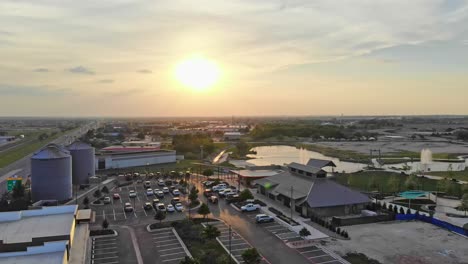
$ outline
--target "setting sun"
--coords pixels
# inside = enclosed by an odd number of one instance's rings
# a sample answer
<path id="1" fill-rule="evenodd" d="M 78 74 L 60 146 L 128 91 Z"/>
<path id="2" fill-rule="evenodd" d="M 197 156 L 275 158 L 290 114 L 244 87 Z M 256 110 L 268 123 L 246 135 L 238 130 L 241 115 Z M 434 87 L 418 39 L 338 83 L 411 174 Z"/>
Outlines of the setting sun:
<path id="1" fill-rule="evenodd" d="M 220 72 L 219 68 L 216 63 L 212 61 L 202 57 L 197 56 L 185 60 L 180 63 L 176 66 L 175 73 L 176 79 L 185 86 L 194 89 L 198 90 L 202 90 L 210 87 L 214 85 L 218 80 L 220 76 Z"/>

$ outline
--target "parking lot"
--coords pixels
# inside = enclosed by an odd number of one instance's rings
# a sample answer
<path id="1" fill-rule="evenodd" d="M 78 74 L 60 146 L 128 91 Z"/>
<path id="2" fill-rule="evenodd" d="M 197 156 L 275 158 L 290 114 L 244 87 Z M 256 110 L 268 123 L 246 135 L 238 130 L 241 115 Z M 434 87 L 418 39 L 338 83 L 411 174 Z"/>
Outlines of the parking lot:
<path id="1" fill-rule="evenodd" d="M 329 264 L 348 263 L 339 257 L 326 252 L 318 246 L 311 246 L 308 247 L 297 249 L 298 252 L 312 263 L 321 264 Z M 258 224 L 259 228 L 263 228 L 285 242 L 285 243 L 290 242 L 300 241 L 305 240 L 295 232 L 277 222 L 272 222 L 270 223 L 266 223 Z M 254 223 L 256 222 L 255 217 L 260 212 L 244 212 L 243 214 L 249 221 Z"/>
<path id="2" fill-rule="evenodd" d="M 96 212 L 96 221 L 99 222 L 105 218 L 111 222 L 120 222 L 131 221 L 132 219 L 145 218 L 153 218 L 156 212 L 154 208 L 145 211 L 144 206 L 146 202 L 152 203 L 153 199 L 157 198 L 158 199 L 167 206 L 174 197 L 171 193 L 165 193 L 164 198 L 159 198 L 153 195 L 147 197 L 146 190 L 142 183 L 136 183 L 132 185 L 113 188 L 110 193 L 105 195 L 111 198 L 111 204 L 102 204 L 98 205 L 90 204 L 91 208 Z M 183 219 L 184 217 L 184 213 L 175 211 L 176 212 L 168 212 L 165 220 L 170 220 L 168 221 Z M 150 188 L 162 190 L 163 186 L 158 186 L 156 180 L 152 179 Z M 125 212 L 124 207 L 125 203 L 130 203 L 134 208 L 133 212 Z M 135 198 L 130 198 L 129 195 L 130 190 L 134 190 L 137 195 Z M 120 199 L 112 199 L 113 193 L 117 193 L 120 195 Z M 184 195 L 180 196 L 182 203 L 185 207 Z"/>
<path id="3" fill-rule="evenodd" d="M 245 263 L 242 259 L 242 253 L 246 250 L 253 247 L 243 238 L 239 234 L 233 230 L 231 230 L 231 234 L 229 234 L 229 227 L 225 223 L 220 221 L 221 222 L 213 222 L 208 225 L 212 225 L 216 226 L 221 233 L 220 237 L 217 237 L 222 244 L 225 249 L 229 250 L 229 241 L 231 241 L 231 253 L 234 258 L 240 263 Z M 264 259 L 260 263 L 265 264 L 269 262 Z M 206 226 L 207 224 L 202 224 Z M 230 238 L 231 235 L 231 240 Z"/>
<path id="4" fill-rule="evenodd" d="M 119 264 L 119 252 L 117 244 L 117 237 L 105 237 L 103 238 L 92 238 L 91 264 Z"/>
<path id="5" fill-rule="evenodd" d="M 188 255 L 185 250 L 181 240 L 178 239 L 173 228 L 163 228 L 158 230 L 151 233 L 154 246 L 156 250 L 155 250 L 158 256 L 159 262 L 155 263 L 161 263 L 174 264 L 178 263 Z"/>

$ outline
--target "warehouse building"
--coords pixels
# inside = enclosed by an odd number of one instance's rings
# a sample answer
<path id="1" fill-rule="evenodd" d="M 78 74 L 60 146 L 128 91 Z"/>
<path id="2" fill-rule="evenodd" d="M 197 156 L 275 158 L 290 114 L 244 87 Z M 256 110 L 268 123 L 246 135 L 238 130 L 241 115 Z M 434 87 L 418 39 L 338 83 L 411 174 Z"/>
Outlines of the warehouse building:
<path id="1" fill-rule="evenodd" d="M 168 150 L 153 150 L 151 151 L 132 151 L 128 152 L 116 151 L 108 151 L 97 154 L 96 153 L 95 162 L 97 165 L 97 170 L 112 169 L 126 168 L 159 164 L 172 163 L 176 163 L 176 151 Z"/>
<path id="2" fill-rule="evenodd" d="M 259 193 L 288 207 L 292 207 L 303 216 L 308 217 L 314 214 L 326 217 L 333 216 L 339 216 L 360 213 L 370 201 L 366 195 L 339 184 L 332 180 L 327 179 L 325 171 L 321 168 L 296 163 L 292 163 L 287 166 L 283 172 L 254 181 L 257 186 Z"/>
<path id="3" fill-rule="evenodd" d="M 66 205 L 68 206 L 45 207 L 40 209 L 0 213 L 0 264 L 7 263 L 35 264 L 36 263 L 59 264 L 66 263 L 85 263 L 84 259 L 87 241 L 89 237 L 89 228 L 88 223 L 77 224 L 76 218 L 80 211 L 76 205 Z"/>

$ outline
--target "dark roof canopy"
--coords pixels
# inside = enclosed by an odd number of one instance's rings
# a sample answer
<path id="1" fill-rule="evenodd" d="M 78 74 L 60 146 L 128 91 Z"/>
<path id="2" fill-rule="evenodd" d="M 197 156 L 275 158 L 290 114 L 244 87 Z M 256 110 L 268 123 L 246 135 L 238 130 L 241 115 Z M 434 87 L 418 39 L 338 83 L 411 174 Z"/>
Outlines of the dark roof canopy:
<path id="1" fill-rule="evenodd" d="M 307 166 L 318 167 L 316 168 L 331 167 L 336 167 L 336 166 L 333 161 L 329 160 L 315 159 L 309 159 L 308 163 L 307 161 Z"/>
<path id="2" fill-rule="evenodd" d="M 322 173 L 326 173 L 326 172 L 322 170 L 322 169 L 318 167 L 314 167 L 297 163 L 295 162 L 293 162 L 288 165 L 289 168 L 293 168 L 297 170 L 300 170 L 314 174 Z"/>
<path id="3" fill-rule="evenodd" d="M 307 202 L 311 208 L 336 206 L 356 204 L 369 203 L 370 201 L 369 197 L 359 192 L 337 183 L 331 180 L 325 179 L 315 179 L 307 198 Z"/>

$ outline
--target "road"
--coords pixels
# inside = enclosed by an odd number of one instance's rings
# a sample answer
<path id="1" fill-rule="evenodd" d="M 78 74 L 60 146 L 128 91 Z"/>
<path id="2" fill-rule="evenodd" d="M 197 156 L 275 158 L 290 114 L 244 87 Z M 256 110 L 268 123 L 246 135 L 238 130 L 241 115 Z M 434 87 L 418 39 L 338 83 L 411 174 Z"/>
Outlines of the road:
<path id="1" fill-rule="evenodd" d="M 12 176 L 17 175 L 23 176 L 25 179 L 30 173 L 30 159 L 33 153 L 28 155 L 5 167 L 0 169 L 0 193 L 6 192 L 6 179 Z M 82 135 L 95 125 L 94 123 L 89 123 L 62 136 L 49 143 L 64 144 L 69 144 Z"/>
<path id="2" fill-rule="evenodd" d="M 290 263 L 299 264 L 310 264 L 311 262 L 301 255 L 295 250 L 289 247 L 265 228 L 261 228 L 253 221 L 248 221 L 247 216 L 231 207 L 222 199 L 215 205 L 208 203 L 206 198 L 202 195 L 203 191 L 200 191 L 199 199 L 209 205 L 213 217 L 221 219 L 229 225 L 252 245 L 272 264 Z M 199 190 L 203 190 L 203 188 L 199 182 L 195 182 Z"/>

